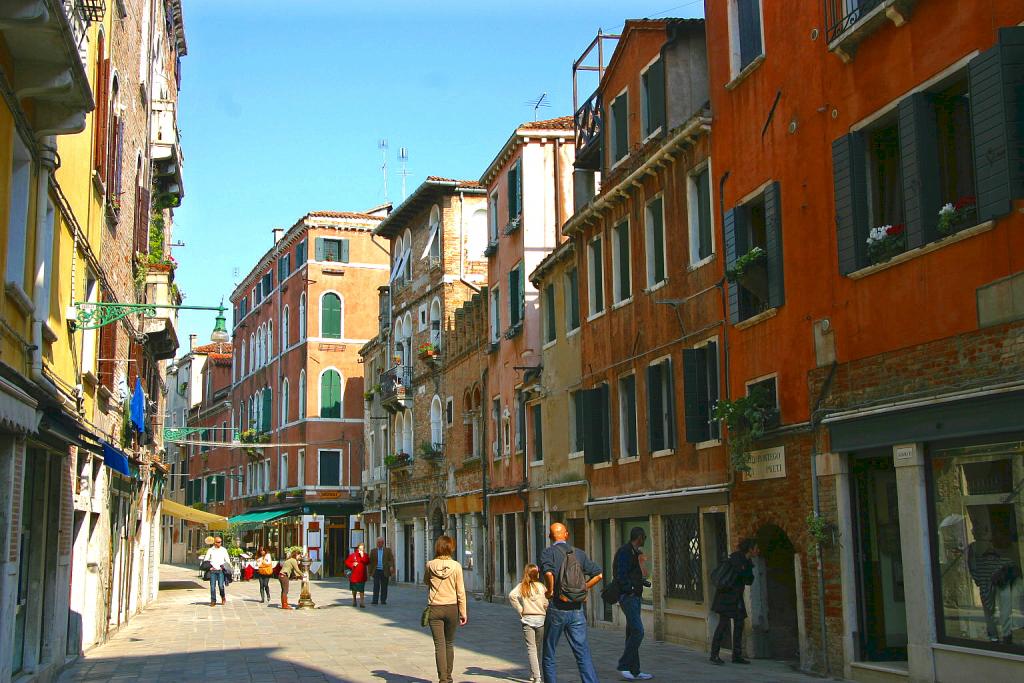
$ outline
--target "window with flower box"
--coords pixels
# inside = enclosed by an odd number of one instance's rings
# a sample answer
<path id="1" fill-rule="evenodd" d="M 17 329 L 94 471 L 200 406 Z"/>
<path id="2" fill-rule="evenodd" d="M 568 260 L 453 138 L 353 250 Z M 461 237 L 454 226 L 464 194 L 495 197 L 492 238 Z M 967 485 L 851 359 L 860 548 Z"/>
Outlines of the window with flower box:
<path id="1" fill-rule="evenodd" d="M 726 273 L 729 282 L 729 310 L 731 323 L 738 323 L 784 303 L 784 288 L 782 254 L 781 200 L 779 184 L 772 181 L 756 196 L 726 212 L 724 222 Z"/>

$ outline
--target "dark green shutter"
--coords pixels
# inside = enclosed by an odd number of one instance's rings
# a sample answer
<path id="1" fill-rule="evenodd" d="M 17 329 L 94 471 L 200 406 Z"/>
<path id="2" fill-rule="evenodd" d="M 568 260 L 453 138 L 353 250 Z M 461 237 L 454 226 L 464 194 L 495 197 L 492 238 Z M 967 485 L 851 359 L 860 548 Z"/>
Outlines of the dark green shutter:
<path id="1" fill-rule="evenodd" d="M 340 299 L 336 294 L 329 293 L 324 295 L 322 301 L 321 320 L 322 324 L 321 335 L 326 338 L 341 339 L 341 304 Z"/>
<path id="2" fill-rule="evenodd" d="M 341 397 L 340 374 L 332 370 L 323 373 L 321 377 L 321 402 L 320 417 L 329 418 L 341 418 Z"/>
<path id="3" fill-rule="evenodd" d="M 968 65 L 972 136 L 976 183 L 978 219 L 982 222 L 1010 213 L 1012 199 L 1024 197 L 1024 90 L 1024 57 L 1024 26 L 999 28 L 997 44 L 973 59 Z"/>
<path id="4" fill-rule="evenodd" d="M 296 249 L 296 268 L 302 265 L 306 262 L 307 254 L 307 245 L 306 241 L 301 241 L 298 245 Z"/>
<path id="5" fill-rule="evenodd" d="M 737 0 L 740 50 L 740 69 L 744 68 L 762 53 L 761 46 L 760 19 L 760 0 Z"/>
<path id="6" fill-rule="evenodd" d="M 522 214 L 523 207 L 523 200 L 522 196 L 523 192 L 522 165 L 521 157 L 516 163 L 516 184 L 515 191 L 517 216 Z"/>
<path id="7" fill-rule="evenodd" d="M 343 263 L 349 263 L 349 252 L 350 244 L 348 239 L 341 239 L 340 242 L 340 261 Z"/>
<path id="8" fill-rule="evenodd" d="M 698 235 L 699 239 L 698 250 L 698 259 L 704 259 L 712 254 L 712 229 L 709 168 L 705 167 L 695 178 L 697 189 L 697 199 Z"/>
<path id="9" fill-rule="evenodd" d="M 517 325 L 520 321 L 520 299 L 521 293 L 520 284 L 519 269 L 514 269 L 508 274 L 509 286 L 509 321 L 510 327 Z"/>
<path id="10" fill-rule="evenodd" d="M 601 240 L 591 241 L 592 255 L 590 266 L 592 273 L 591 277 L 594 283 L 593 291 L 594 301 L 590 302 L 590 308 L 592 313 L 597 313 L 604 310 L 605 306 L 604 299 L 603 284 L 604 273 L 603 268 L 603 244 Z"/>
<path id="11" fill-rule="evenodd" d="M 317 237 L 315 240 L 315 261 L 325 261 L 325 238 Z"/>
<path id="12" fill-rule="evenodd" d="M 217 483 L 217 502 L 224 502 L 226 498 L 226 476 L 222 474 L 223 475 L 216 475 L 215 479 Z"/>
<path id="13" fill-rule="evenodd" d="M 748 250 L 746 225 L 747 221 L 747 207 L 739 206 L 726 212 L 724 218 L 724 225 L 725 269 L 732 268 L 739 256 L 746 254 Z M 739 283 L 731 282 L 728 286 L 729 314 L 730 320 L 734 325 L 740 321 L 739 298 Z"/>
<path id="14" fill-rule="evenodd" d="M 574 407 L 574 419 L 575 439 L 573 445 L 573 451 L 578 452 L 582 450 L 585 440 L 585 410 L 583 402 L 583 394 L 580 390 L 572 392 L 572 399 Z"/>
<path id="15" fill-rule="evenodd" d="M 533 444 L 534 448 L 533 457 L 534 462 L 543 460 L 543 436 L 542 419 L 541 404 L 536 404 L 532 407 L 533 417 Z"/>
<path id="16" fill-rule="evenodd" d="M 193 498 L 193 482 L 189 479 L 185 484 L 185 506 L 191 506 L 194 501 Z"/>
<path id="17" fill-rule="evenodd" d="M 264 388 L 262 395 L 262 431 L 267 432 L 271 431 L 272 401 L 272 391 L 268 388 Z"/>
<path id="18" fill-rule="evenodd" d="M 556 323 L 555 300 L 555 294 L 554 285 L 550 284 L 545 287 L 545 316 L 547 327 L 545 338 L 546 342 L 554 341 L 556 337 Z"/>
<path id="19" fill-rule="evenodd" d="M 685 434 L 687 442 L 696 443 L 706 441 L 710 438 L 709 427 L 709 418 L 707 360 L 708 348 L 683 349 L 683 377 Z"/>
<path id="20" fill-rule="evenodd" d="M 651 236 L 653 252 L 653 285 L 665 280 L 664 224 L 663 219 L 663 203 L 660 197 L 648 204 L 652 225 Z"/>
<path id="21" fill-rule="evenodd" d="M 521 210 L 521 160 L 517 160 L 509 169 L 507 176 L 507 190 L 508 220 L 511 221 L 519 215 Z"/>
<path id="22" fill-rule="evenodd" d="M 765 189 L 764 197 L 766 232 L 766 241 L 769 307 L 774 308 L 783 305 L 785 301 L 783 256 L 783 246 L 781 200 L 780 186 L 778 182 L 772 182 Z"/>
<path id="23" fill-rule="evenodd" d="M 607 385 L 602 385 L 593 389 L 581 391 L 584 417 L 583 429 L 584 461 L 589 464 L 605 462 L 609 460 L 608 437 L 608 417 L 607 402 L 608 390 Z"/>
<path id="24" fill-rule="evenodd" d="M 675 402 L 674 373 L 672 359 L 668 358 L 662 362 L 663 373 L 662 375 L 663 379 L 666 383 L 666 390 L 665 394 L 667 398 L 666 412 L 668 417 L 667 422 L 665 439 L 667 448 L 675 448 L 678 442 L 677 435 L 677 429 L 675 407 Z"/>
<path id="25" fill-rule="evenodd" d="M 614 131 L 613 156 L 612 162 L 614 163 L 626 155 L 628 148 L 628 95 L 624 93 L 615 100 L 612 104 L 612 120 Z"/>
<path id="26" fill-rule="evenodd" d="M 651 133 L 664 125 L 666 113 L 665 108 L 665 92 L 664 59 L 660 59 L 652 64 L 646 73 L 648 99 L 647 103 L 648 127 L 647 134 Z"/>
<path id="27" fill-rule="evenodd" d="M 618 244 L 618 266 L 619 292 L 617 292 L 617 300 L 621 301 L 627 299 L 631 296 L 630 265 L 630 247 L 628 221 L 624 221 L 615 228 L 615 234 Z"/>
<path id="28" fill-rule="evenodd" d="M 651 453 L 665 449 L 665 436 L 663 426 L 663 413 L 661 364 L 653 364 L 648 366 L 646 371 L 647 397 L 648 447 Z"/>
<path id="29" fill-rule="evenodd" d="M 905 224 L 908 249 L 916 248 L 937 238 L 938 211 L 942 204 L 939 189 L 938 164 L 938 137 L 934 99 L 925 93 L 917 92 L 902 100 L 898 106 L 898 116 L 902 181 L 905 209 Z"/>
<path id="30" fill-rule="evenodd" d="M 855 132 L 836 139 L 832 145 L 835 212 L 839 269 L 843 276 L 859 269 L 866 261 L 866 240 L 868 231 L 866 165 L 865 147 L 862 133 Z"/>
<path id="31" fill-rule="evenodd" d="M 626 406 L 625 415 L 627 421 L 624 427 L 626 431 L 625 436 L 626 453 L 622 456 L 631 457 L 638 454 L 637 440 L 636 380 L 635 375 L 631 375 L 623 379 L 619 389 L 624 390 L 625 394 L 624 401 Z"/>
<path id="32" fill-rule="evenodd" d="M 706 346 L 706 371 L 708 395 L 709 436 L 713 439 L 720 439 L 720 425 L 712 416 L 719 397 L 719 364 L 718 347 L 716 342 L 709 342 Z"/>
<path id="33" fill-rule="evenodd" d="M 578 270 L 574 268 L 570 271 L 568 279 L 569 281 L 569 291 L 570 323 L 571 329 L 577 329 L 580 325 L 579 293 Z"/>

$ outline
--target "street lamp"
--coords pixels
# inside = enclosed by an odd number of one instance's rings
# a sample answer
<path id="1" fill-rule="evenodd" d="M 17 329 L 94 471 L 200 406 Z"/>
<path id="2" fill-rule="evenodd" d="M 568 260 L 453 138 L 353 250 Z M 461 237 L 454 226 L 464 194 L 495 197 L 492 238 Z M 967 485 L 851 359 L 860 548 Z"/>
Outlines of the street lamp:
<path id="1" fill-rule="evenodd" d="M 145 317 L 157 317 L 157 309 L 218 311 L 218 315 L 215 319 L 215 326 L 210 337 L 214 343 L 225 343 L 231 340 L 226 327 L 225 308 L 222 303 L 218 306 L 201 306 L 134 303 L 77 301 L 67 310 L 67 319 L 75 325 L 77 329 L 85 330 L 96 329 L 137 313 L 141 314 Z"/>

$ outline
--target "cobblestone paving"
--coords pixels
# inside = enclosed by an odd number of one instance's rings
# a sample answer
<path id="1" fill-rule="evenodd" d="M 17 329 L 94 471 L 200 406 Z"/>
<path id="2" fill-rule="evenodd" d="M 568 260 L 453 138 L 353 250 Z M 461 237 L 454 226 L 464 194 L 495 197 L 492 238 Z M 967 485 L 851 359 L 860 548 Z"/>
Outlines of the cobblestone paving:
<path id="1" fill-rule="evenodd" d="M 144 681 L 148 683 L 211 681 L 264 683 L 322 681 L 353 683 L 431 683 L 436 680 L 430 634 L 417 623 L 425 601 L 424 590 L 412 587 L 393 587 L 386 606 L 354 609 L 342 580 L 313 582 L 311 592 L 319 609 L 288 612 L 259 603 L 257 581 L 235 583 L 230 587 L 227 606 L 209 607 L 208 585 L 197 580 L 195 571 L 166 565 L 160 568 L 163 588 L 159 599 L 105 644 L 93 649 L 60 676 L 60 681 Z M 529 673 L 517 619 L 510 607 L 471 600 L 469 625 L 457 632 L 454 679 L 458 683 L 490 683 L 496 681 L 529 681 Z M 793 672 L 786 664 L 759 660 L 749 667 L 709 665 L 706 654 L 671 644 L 645 641 L 641 651 L 644 668 L 662 681 L 810 683 L 816 679 Z M 601 629 L 590 631 L 591 648 L 602 681 L 621 680 L 614 668 L 622 646 L 622 632 Z M 570 682 L 579 680 L 567 644 L 559 647 L 559 681 Z M 275 581 L 271 586 L 275 598 L 280 594 Z M 297 600 L 297 583 L 293 583 L 293 599 Z"/>

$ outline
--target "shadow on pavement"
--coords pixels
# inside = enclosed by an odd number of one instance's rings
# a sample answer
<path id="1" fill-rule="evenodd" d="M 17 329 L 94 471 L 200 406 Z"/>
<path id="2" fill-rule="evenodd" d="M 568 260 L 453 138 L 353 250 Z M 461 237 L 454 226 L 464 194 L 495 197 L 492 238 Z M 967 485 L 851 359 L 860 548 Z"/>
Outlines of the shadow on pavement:
<path id="1" fill-rule="evenodd" d="M 397 674 L 382 670 L 374 670 L 372 674 L 386 683 L 434 683 L 431 680 L 422 678 L 399 674 Z"/>

